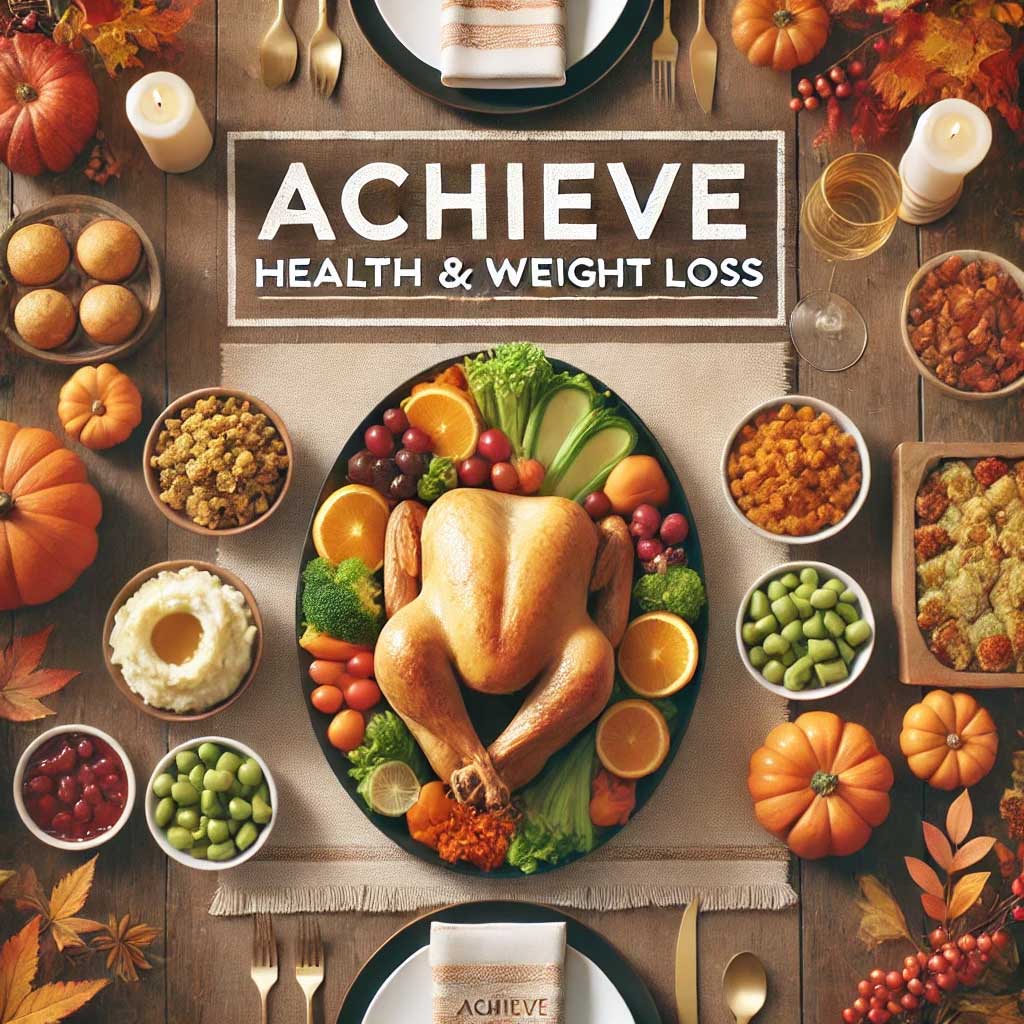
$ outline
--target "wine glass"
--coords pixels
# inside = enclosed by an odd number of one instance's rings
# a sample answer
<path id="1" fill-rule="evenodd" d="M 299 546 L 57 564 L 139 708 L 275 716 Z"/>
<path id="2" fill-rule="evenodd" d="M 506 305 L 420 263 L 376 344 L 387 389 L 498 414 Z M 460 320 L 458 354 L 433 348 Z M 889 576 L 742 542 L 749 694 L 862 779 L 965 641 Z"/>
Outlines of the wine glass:
<path id="1" fill-rule="evenodd" d="M 902 192 L 901 181 L 895 168 L 885 159 L 868 153 L 856 152 L 839 157 L 828 165 L 805 197 L 801 210 L 801 227 L 805 236 L 821 256 L 832 265 L 827 289 L 803 297 L 790 315 L 790 334 L 797 351 L 812 366 L 823 371 L 834 372 L 848 369 L 860 359 L 867 346 L 867 327 L 862 316 L 850 301 L 832 291 L 837 262 L 862 259 L 878 250 L 889 238 L 895 226 Z"/>

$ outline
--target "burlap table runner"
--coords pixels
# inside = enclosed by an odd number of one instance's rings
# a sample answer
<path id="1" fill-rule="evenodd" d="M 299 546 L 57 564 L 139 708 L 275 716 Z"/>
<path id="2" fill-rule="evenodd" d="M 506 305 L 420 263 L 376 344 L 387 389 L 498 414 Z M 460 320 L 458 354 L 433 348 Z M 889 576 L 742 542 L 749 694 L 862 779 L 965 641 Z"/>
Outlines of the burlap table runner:
<path id="1" fill-rule="evenodd" d="M 289 424 L 296 450 L 295 478 L 288 499 L 269 522 L 253 533 L 221 542 L 219 560 L 250 584 L 267 625 L 264 664 L 250 694 L 216 719 L 216 732 L 248 743 L 261 752 L 273 771 L 279 792 L 275 832 L 257 859 L 220 875 L 212 914 L 349 910 L 400 911 L 470 899 L 517 898 L 590 909 L 682 904 L 699 895 L 703 909 L 776 909 L 795 903 L 786 852 L 756 825 L 745 784 L 749 754 L 784 716 L 786 706 L 749 679 L 734 648 L 734 613 L 750 580 L 783 558 L 784 551 L 747 531 L 726 507 L 719 477 L 720 450 L 730 429 L 752 405 L 787 390 L 787 349 L 783 343 L 545 346 L 549 354 L 570 360 L 598 377 L 630 403 L 658 438 L 682 480 L 698 521 L 712 608 L 707 667 L 689 731 L 668 775 L 633 823 L 606 845 L 577 864 L 546 875 L 510 880 L 463 877 L 420 862 L 380 835 L 341 788 L 316 742 L 299 689 L 293 601 L 300 555 L 314 499 L 338 451 L 369 409 L 415 371 L 473 347 L 466 344 L 223 345 L 223 383 L 265 398 Z"/>

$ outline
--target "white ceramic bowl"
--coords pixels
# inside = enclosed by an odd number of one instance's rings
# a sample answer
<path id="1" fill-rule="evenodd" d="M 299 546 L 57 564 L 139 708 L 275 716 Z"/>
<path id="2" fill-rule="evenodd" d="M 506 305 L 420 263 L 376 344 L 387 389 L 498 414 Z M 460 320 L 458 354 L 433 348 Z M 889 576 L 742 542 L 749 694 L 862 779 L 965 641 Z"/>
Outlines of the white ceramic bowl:
<path id="1" fill-rule="evenodd" d="M 864 505 L 869 491 L 871 479 L 870 455 L 862 434 L 852 420 L 839 409 L 814 397 L 803 395 L 784 395 L 763 402 L 751 409 L 741 420 L 730 434 L 722 452 L 720 473 L 724 492 L 728 505 L 735 516 L 750 530 L 768 540 L 789 545 L 799 545 L 816 543 L 836 535 L 852 522 Z M 737 504 L 729 489 L 728 466 L 729 455 L 742 428 L 764 412 L 778 407 L 788 402 L 795 407 L 809 406 L 819 412 L 827 412 L 842 431 L 854 437 L 861 460 L 862 480 L 860 489 L 850 508 L 839 522 L 813 534 L 805 536 L 794 536 L 772 533 L 751 522 Z"/>
<path id="2" fill-rule="evenodd" d="M 278 795 L 273 777 L 262 757 L 245 744 L 237 740 L 221 736 L 201 736 L 182 743 L 172 749 L 158 762 L 148 782 L 145 797 L 145 812 L 147 825 L 154 839 L 168 857 L 189 868 L 206 871 L 220 871 L 232 869 L 252 858 L 266 842 L 276 822 L 278 813 Z M 170 844 L 165 833 L 155 822 L 154 814 L 158 799 L 153 791 L 153 784 L 158 775 L 169 770 L 179 752 L 196 749 L 204 742 L 210 742 L 255 760 L 259 765 L 269 789 L 273 813 L 270 821 L 261 828 L 259 835 L 249 848 L 230 860 L 214 862 L 192 857 L 188 851 L 179 851 Z M 177 775 L 176 769 L 170 774 Z"/>
<path id="3" fill-rule="evenodd" d="M 812 561 L 793 561 L 772 568 L 756 580 L 747 591 L 737 612 L 735 630 L 736 643 L 742 661 L 749 674 L 763 687 L 771 693 L 796 701 L 813 701 L 833 696 L 850 687 L 865 669 L 873 653 L 876 635 L 876 623 L 869 600 L 857 581 L 841 570 L 830 564 Z M 871 636 L 867 643 L 858 649 L 846 679 L 825 687 L 809 687 L 805 690 L 793 691 L 767 681 L 761 673 L 751 662 L 742 635 L 742 628 L 746 620 L 746 611 L 754 591 L 766 587 L 769 582 L 791 571 L 798 573 L 802 568 L 814 568 L 822 579 L 837 578 L 856 594 L 862 619 L 868 623 L 871 629 Z"/>
<path id="4" fill-rule="evenodd" d="M 943 392 L 963 401 L 982 401 L 1004 398 L 1024 387 L 1024 375 L 1005 387 L 995 391 L 985 393 L 961 390 L 939 380 L 931 369 L 919 357 L 912 344 L 908 327 L 908 315 L 914 298 L 927 274 L 943 264 L 950 256 L 959 255 L 966 264 L 977 260 L 994 261 L 1024 290 L 1024 271 L 1005 258 L 989 251 L 968 249 L 958 249 L 943 253 L 925 262 L 914 275 L 906 288 L 900 310 L 900 331 L 906 353 L 914 364 L 919 374 Z"/>
<path id="5" fill-rule="evenodd" d="M 125 750 L 111 735 L 99 729 L 79 722 L 54 727 L 42 733 L 28 745 L 19 758 L 13 777 L 13 793 L 15 805 L 23 824 L 37 839 L 54 848 L 73 851 L 86 850 L 101 846 L 116 835 L 125 826 L 133 810 L 136 794 L 136 783 L 132 764 Z M 22 796 L 22 784 L 29 760 L 38 748 L 54 737 L 69 733 L 81 733 L 102 739 L 117 753 L 123 763 L 127 785 L 125 805 L 120 817 L 110 829 L 89 840 L 75 841 L 62 840 L 45 832 L 36 825 L 29 815 Z"/>

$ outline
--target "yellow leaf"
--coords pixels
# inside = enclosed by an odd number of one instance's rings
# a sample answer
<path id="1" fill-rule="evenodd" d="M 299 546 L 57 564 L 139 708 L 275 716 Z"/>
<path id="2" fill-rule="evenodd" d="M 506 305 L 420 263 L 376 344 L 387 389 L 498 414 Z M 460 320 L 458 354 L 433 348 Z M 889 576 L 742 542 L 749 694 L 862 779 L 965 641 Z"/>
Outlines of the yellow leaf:
<path id="1" fill-rule="evenodd" d="M 49 901 L 49 912 L 51 931 L 59 951 L 69 946 L 78 946 L 84 944 L 79 937 L 81 931 L 96 931 L 100 926 L 94 922 L 84 921 L 75 917 L 85 904 L 90 892 L 94 876 L 96 856 L 62 878 L 52 889 Z M 96 927 L 81 927 L 83 925 Z"/>
<path id="2" fill-rule="evenodd" d="M 946 826 L 947 834 L 954 845 L 960 845 L 969 833 L 973 822 L 973 807 L 968 789 L 964 790 L 952 803 L 947 813 Z"/>
<path id="3" fill-rule="evenodd" d="M 99 979 L 87 981 L 57 982 L 45 985 L 31 992 L 17 1008 L 13 1016 L 6 1016 L 2 1024 L 56 1024 L 81 1008 L 109 983 L 109 979 Z"/>
<path id="4" fill-rule="evenodd" d="M 15 877 L 17 873 L 15 870 L 5 869 L 0 870 L 0 889 L 2 889 L 11 878 Z"/>
<path id="5" fill-rule="evenodd" d="M 949 905 L 950 918 L 955 919 L 963 915 L 973 906 L 980 896 L 992 872 L 980 872 L 966 875 L 959 880 L 954 888 Z"/>
<path id="6" fill-rule="evenodd" d="M 29 993 L 38 967 L 39 931 L 40 917 L 33 917 L 18 933 L 7 940 L 0 951 L 0 1021 L 5 1023 L 12 1019 L 13 1013 Z"/>
<path id="7" fill-rule="evenodd" d="M 862 915 L 857 937 L 870 948 L 885 942 L 904 939 L 915 945 L 915 941 L 911 935 L 902 911 L 892 894 L 875 876 L 868 875 L 857 878 L 862 897 L 857 903 Z"/>

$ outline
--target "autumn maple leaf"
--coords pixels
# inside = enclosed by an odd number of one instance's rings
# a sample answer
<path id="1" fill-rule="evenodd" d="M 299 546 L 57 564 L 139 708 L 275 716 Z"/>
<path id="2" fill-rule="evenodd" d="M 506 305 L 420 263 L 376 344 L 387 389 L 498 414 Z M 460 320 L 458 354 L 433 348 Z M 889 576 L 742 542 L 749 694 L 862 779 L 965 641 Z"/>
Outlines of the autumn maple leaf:
<path id="1" fill-rule="evenodd" d="M 33 990 L 32 985 L 38 970 L 40 918 L 34 917 L 16 934 L 7 940 L 0 951 L 0 1024 L 56 1024 L 81 1008 L 109 983 L 109 979 L 101 979 L 50 983 Z"/>
<path id="2" fill-rule="evenodd" d="M 84 24 L 78 27 L 82 36 L 92 43 L 112 78 L 123 68 L 143 66 L 137 52 L 141 49 L 155 52 L 176 45 L 178 34 L 192 18 L 200 0 L 171 0 L 159 4 L 134 0 L 121 0 L 121 9 L 118 16 L 95 25 Z"/>
<path id="3" fill-rule="evenodd" d="M 94 857 L 63 877 L 54 885 L 48 898 L 44 894 L 31 867 L 26 870 L 23 880 L 23 890 L 18 902 L 19 908 L 36 910 L 40 918 L 40 931 L 45 932 L 48 928 L 58 950 L 85 946 L 81 935 L 101 930 L 103 926 L 98 922 L 77 916 L 88 898 L 93 882 L 96 858 Z"/>
<path id="4" fill-rule="evenodd" d="M 107 953 L 106 962 L 107 968 L 118 978 L 126 982 L 137 982 L 139 978 L 138 971 L 152 968 L 143 951 L 155 941 L 159 934 L 158 930 L 144 923 L 132 923 L 130 915 L 126 914 L 119 920 L 111 913 L 107 925 L 100 928 L 100 932 L 92 941 L 92 947 Z"/>
<path id="5" fill-rule="evenodd" d="M 15 637 L 0 655 L 0 718 L 25 723 L 57 713 L 42 703 L 38 698 L 59 691 L 80 673 L 76 670 L 38 669 L 54 626 L 50 626 L 33 635 Z"/>

